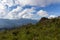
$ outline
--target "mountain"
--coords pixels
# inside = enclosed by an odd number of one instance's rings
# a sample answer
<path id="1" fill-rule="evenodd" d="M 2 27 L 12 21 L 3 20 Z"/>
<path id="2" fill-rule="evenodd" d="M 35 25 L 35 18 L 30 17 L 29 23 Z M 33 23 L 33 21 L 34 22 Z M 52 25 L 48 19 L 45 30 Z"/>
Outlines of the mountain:
<path id="1" fill-rule="evenodd" d="M 0 40 L 60 40 L 60 18 L 59 17 L 50 19 L 44 17 L 42 18 L 41 19 L 41 20 L 35 24 L 31 24 L 23 25 L 21 27 L 19 26 L 18 28 L 8 29 L 3 30 L 5 31 L 0 31 Z M 21 19 L 21 21 L 22 21 L 22 20 Z M 27 21 L 28 21 L 28 20 L 27 19 Z M 14 20 L 14 22 L 15 22 L 15 21 Z"/>
<path id="2" fill-rule="evenodd" d="M 4 19 L 0 19 L 0 28 L 11 28 L 15 26 L 20 26 L 25 25 L 30 23 L 34 24 L 39 21 L 35 20 L 29 19 L 24 19 L 22 18 L 20 19 L 16 19 L 18 20 L 12 19 L 14 20 Z"/>

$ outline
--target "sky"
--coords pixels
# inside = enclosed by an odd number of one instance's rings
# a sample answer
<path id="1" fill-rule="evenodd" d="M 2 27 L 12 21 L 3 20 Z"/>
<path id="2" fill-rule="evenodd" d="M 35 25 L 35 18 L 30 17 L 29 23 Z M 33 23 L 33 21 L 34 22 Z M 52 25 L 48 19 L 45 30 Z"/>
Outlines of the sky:
<path id="1" fill-rule="evenodd" d="M 60 0 L 0 0 L 0 19 L 8 19 L 12 20 L 13 19 L 19 19 L 24 18 L 29 19 L 38 20 L 42 17 L 49 17 L 47 18 L 53 17 L 60 16 Z"/>

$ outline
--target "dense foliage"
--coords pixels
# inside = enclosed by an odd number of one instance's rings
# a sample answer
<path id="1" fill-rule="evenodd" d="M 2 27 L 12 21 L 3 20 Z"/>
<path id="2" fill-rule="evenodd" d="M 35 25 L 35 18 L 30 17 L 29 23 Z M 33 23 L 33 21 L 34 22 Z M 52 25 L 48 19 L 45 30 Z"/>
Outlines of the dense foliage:
<path id="1" fill-rule="evenodd" d="M 5 30 L 0 31 L 0 40 L 60 40 L 60 18 L 49 19 L 44 17 L 42 18 L 41 19 L 38 23 L 34 24 L 36 25 L 30 24 L 24 25 L 20 27 L 11 29 L 9 30 L 5 29 Z"/>

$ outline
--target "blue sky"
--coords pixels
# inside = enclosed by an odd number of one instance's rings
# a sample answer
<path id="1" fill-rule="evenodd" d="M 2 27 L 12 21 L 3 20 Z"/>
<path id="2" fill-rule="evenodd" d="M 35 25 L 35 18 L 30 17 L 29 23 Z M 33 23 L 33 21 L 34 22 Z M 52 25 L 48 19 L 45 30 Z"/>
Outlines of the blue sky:
<path id="1" fill-rule="evenodd" d="M 52 5 L 48 5 L 44 7 L 36 6 L 33 7 L 37 8 L 34 10 L 40 11 L 38 10 L 43 10 L 48 12 L 49 15 L 51 15 L 55 16 L 53 15 L 60 16 L 60 4 L 50 4 Z M 23 8 L 31 8 L 32 6 L 26 6 Z"/>
<path id="2" fill-rule="evenodd" d="M 59 14 L 60 16 L 60 4 L 53 4 L 43 7 L 35 6 L 36 8 L 36 10 L 44 10 L 48 12 L 50 13 L 48 14 L 53 14 L 58 16 Z M 29 7 L 25 7 L 27 8 L 31 8 L 31 6 L 27 6 Z"/>
<path id="3" fill-rule="evenodd" d="M 27 19 L 40 19 L 41 17 L 50 17 L 50 16 L 53 17 L 54 16 L 55 17 L 55 16 L 60 16 L 60 0 L 3 0 L 2 1 L 0 0 L 0 18 L 2 18 L 2 19 L 20 19 L 20 18 L 27 18 Z M 52 16 L 51 15 L 52 15 Z"/>
<path id="4" fill-rule="evenodd" d="M 42 9 L 48 11 L 50 15 L 51 13 L 53 16 L 53 14 L 57 16 L 60 15 L 60 4 L 50 4 L 52 5 L 47 6 L 44 8 Z"/>

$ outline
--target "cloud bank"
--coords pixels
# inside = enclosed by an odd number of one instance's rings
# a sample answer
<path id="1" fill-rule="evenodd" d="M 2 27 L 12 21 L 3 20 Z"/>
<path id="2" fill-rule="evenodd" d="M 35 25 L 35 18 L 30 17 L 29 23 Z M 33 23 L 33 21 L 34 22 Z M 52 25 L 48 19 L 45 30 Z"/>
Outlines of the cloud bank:
<path id="1" fill-rule="evenodd" d="M 51 4 L 60 3 L 60 0 L 0 0 L 0 18 L 3 19 L 18 19 L 23 18 L 34 19 L 35 18 L 36 20 L 36 16 L 44 17 L 48 16 L 48 12 L 43 10 L 36 11 L 35 8 L 35 7 L 28 8 L 24 9 L 22 8 L 26 5 L 37 6 L 44 7 Z M 36 12 L 36 14 L 33 13 Z"/>
<path id="2" fill-rule="evenodd" d="M 60 3 L 60 0 L 18 0 L 21 5 L 32 5 L 44 7 L 44 6 L 57 3 Z"/>
<path id="3" fill-rule="evenodd" d="M 36 12 L 36 10 L 35 11 L 33 7 L 31 8 L 23 9 L 25 10 L 21 11 L 22 9 L 22 7 L 17 7 L 17 8 L 8 13 L 6 13 L 3 11 L 5 13 L 0 13 L 0 18 L 3 19 L 19 19 L 23 18 L 30 19 L 37 19 L 36 16 L 45 17 L 49 16 L 48 15 L 48 13 L 46 11 L 42 10 L 37 11 L 38 12 L 35 14 L 32 13 Z M 40 19 L 40 18 L 39 17 L 39 19 Z"/>

